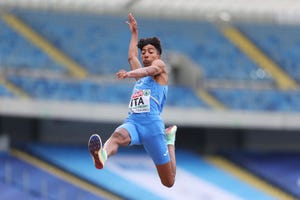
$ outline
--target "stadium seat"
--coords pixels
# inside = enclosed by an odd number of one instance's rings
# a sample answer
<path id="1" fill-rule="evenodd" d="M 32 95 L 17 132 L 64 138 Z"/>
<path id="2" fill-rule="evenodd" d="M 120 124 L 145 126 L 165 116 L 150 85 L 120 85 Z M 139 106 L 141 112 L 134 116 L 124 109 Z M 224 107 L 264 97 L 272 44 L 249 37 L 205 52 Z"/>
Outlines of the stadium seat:
<path id="1" fill-rule="evenodd" d="M 0 183 L 1 199 L 26 199 L 30 200 L 47 199 L 80 199 L 79 197 L 83 196 L 87 199 L 91 199 L 97 200 L 102 198 L 91 193 L 70 183 L 63 179 L 47 172 L 35 166 L 21 160 L 4 152 L 0 152 L 1 165 L 0 166 Z"/>
<path id="2" fill-rule="evenodd" d="M 70 13 L 49 12 L 22 10 L 15 10 L 14 13 L 28 25 L 88 71 L 90 74 L 102 76 L 111 75 L 120 69 L 128 67 L 127 58 L 128 42 L 130 38 L 130 31 L 125 23 L 126 19 L 117 16 Z M 146 37 L 155 35 L 161 38 L 164 51 L 176 51 L 189 56 L 203 71 L 204 80 L 256 81 L 263 81 L 273 86 L 274 80 L 269 76 L 260 76 L 258 72 L 260 68 L 220 33 L 218 29 L 210 22 L 186 20 L 156 19 L 140 18 L 140 37 Z M 122 103 L 127 102 L 127 95 L 130 91 L 131 85 L 116 83 L 96 83 L 92 81 L 71 79 L 67 80 L 50 79 L 17 75 L 11 75 L 8 79 L 17 86 L 25 90 L 32 98 L 69 101 Z M 299 112 L 299 91 L 258 90 L 246 89 L 230 89 L 214 88 L 208 90 L 213 96 L 230 109 L 234 110 L 275 111 L 286 111 Z M 2 22 L 1 26 L 5 27 L 0 34 L 7 38 L 6 42 L 2 42 L 3 48 L 8 48 L 9 51 L 2 51 L 2 57 L 6 56 L 10 50 L 9 40 L 10 41 L 23 53 L 11 54 L 19 57 L 13 60 L 10 64 L 7 60 L 5 66 L 9 65 L 42 70 L 56 70 L 60 73 L 65 73 L 64 69 L 50 59 L 22 37 L 15 33 Z M 292 28 L 288 31 L 290 39 L 284 38 L 283 34 L 275 28 L 270 29 L 246 24 L 238 26 L 243 32 L 257 43 L 265 51 L 278 58 L 285 57 L 284 51 L 278 50 L 282 46 L 287 50 L 291 44 L 296 51 L 298 42 L 297 29 Z M 172 106 L 187 107 L 211 108 L 202 101 L 192 89 L 183 86 L 171 85 L 167 105 Z M 298 60 L 296 56 L 289 52 L 290 58 L 283 61 L 293 66 L 293 70 L 284 69 L 298 78 L 296 61 L 288 61 L 292 59 Z M 108 91 L 115 91 L 104 98 L 102 94 L 108 93 Z M 22 51 L 26 46 L 27 52 Z M 289 65 L 282 64 L 282 66 L 289 67 Z M 16 38 L 16 42 L 10 38 Z M 48 63 L 47 68 L 43 67 Z"/>
<path id="3" fill-rule="evenodd" d="M 7 24 L 0 20 L 0 68 L 7 70 L 40 70 L 57 72 L 61 73 L 65 73 L 66 71 L 60 64 L 55 62 L 45 53 L 36 47 L 23 37 L 9 27 Z"/>
<path id="4" fill-rule="evenodd" d="M 236 24 L 242 32 L 253 41 L 256 45 L 270 56 L 286 73 L 300 83 L 300 69 L 298 60 L 300 53 L 300 36 L 299 34 L 300 30 L 300 26 L 290 25 L 266 24 L 268 23 L 261 24 L 257 24 L 246 23 L 242 24 Z"/>
<path id="5" fill-rule="evenodd" d="M 261 90 L 239 89 L 210 89 L 209 92 L 214 95 L 217 99 L 225 104 L 229 108 L 233 110 L 261 111 L 268 111 L 289 112 L 300 112 L 300 91 L 290 90 L 292 91 L 268 90 Z"/>
<path id="6" fill-rule="evenodd" d="M 41 13 L 41 11 L 19 11 L 15 13 L 34 29 L 50 41 L 64 52 L 83 66 L 91 73 L 101 74 L 114 73 L 121 68 L 127 67 L 127 56 L 128 42 L 130 38 L 130 33 L 126 24 L 124 22 L 127 20 L 116 16 L 96 15 L 63 14 L 59 13 Z M 210 79 L 219 78 L 223 79 L 254 80 L 264 80 L 271 81 L 269 77 L 257 77 L 255 72 L 260 68 L 253 62 L 223 36 L 214 25 L 208 22 L 153 19 L 142 19 L 140 21 L 140 37 L 159 36 L 163 44 L 164 51 L 177 51 L 187 55 L 201 67 L 205 77 Z"/>

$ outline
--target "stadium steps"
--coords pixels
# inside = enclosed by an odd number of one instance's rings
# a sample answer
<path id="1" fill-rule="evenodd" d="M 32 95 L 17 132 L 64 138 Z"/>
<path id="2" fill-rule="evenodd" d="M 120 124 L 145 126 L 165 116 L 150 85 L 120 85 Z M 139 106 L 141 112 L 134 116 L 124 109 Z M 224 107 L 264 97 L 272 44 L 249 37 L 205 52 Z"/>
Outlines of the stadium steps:
<path id="1" fill-rule="evenodd" d="M 13 187 L 4 183 L 0 182 L 0 188 L 1 196 L 1 200 L 13 200 L 18 199 L 35 200 L 41 200 L 41 198 L 36 197 L 29 194 L 23 191 L 18 188 Z"/>
<path id="2" fill-rule="evenodd" d="M 226 110 L 226 106 L 220 102 L 213 96 L 206 91 L 208 90 L 201 89 L 197 89 L 197 91 L 196 92 L 199 97 L 200 98 L 205 102 L 212 107 L 217 110 Z"/>
<path id="3" fill-rule="evenodd" d="M 51 174 L 72 184 L 99 197 L 99 199 L 105 199 L 118 200 L 121 198 L 117 196 L 102 189 L 71 174 L 66 172 L 59 168 L 49 164 L 20 150 L 16 149 L 11 149 L 9 154 L 23 161 L 27 162 L 36 167 Z"/>
<path id="4" fill-rule="evenodd" d="M 298 88 L 298 86 L 295 80 L 294 80 L 290 77 L 275 63 L 263 52 L 259 49 L 245 36 L 237 29 L 231 26 L 220 26 L 221 32 L 231 41 L 235 44 L 247 55 L 257 63 L 262 68 L 268 72 L 272 75 L 276 81 L 280 89 L 294 89 Z"/>
<path id="5" fill-rule="evenodd" d="M 14 95 L 23 99 L 27 99 L 31 97 L 24 91 L 20 88 L 15 85 L 3 77 L 0 77 L 0 84 L 4 85 L 7 89 L 13 93 Z"/>
<path id="6" fill-rule="evenodd" d="M 255 187 L 259 190 L 263 191 L 270 195 L 274 197 L 276 197 L 276 199 L 293 200 L 295 199 L 293 196 L 287 193 L 279 188 L 274 186 L 262 179 L 257 176 L 256 176 L 242 168 L 238 166 L 232 162 L 220 156 L 207 156 L 206 155 L 205 160 L 212 164 L 237 177 L 243 181 Z"/>
<path id="7" fill-rule="evenodd" d="M 274 186 L 279 188 L 289 194 L 294 196 L 294 199 L 300 199 L 299 180 L 299 170 L 300 162 L 299 158 L 300 154 L 296 151 L 266 151 L 262 152 L 247 150 L 243 150 L 241 151 L 226 151 L 222 152 L 222 156 L 226 157 L 229 160 L 239 166 L 249 171 L 267 181 L 272 183 Z M 280 199 L 285 199 L 284 197 Z"/>
<path id="8" fill-rule="evenodd" d="M 2 16 L 2 19 L 10 26 L 15 30 L 18 32 L 31 42 L 41 49 L 46 53 L 53 59 L 64 66 L 69 70 L 70 74 L 76 78 L 80 78 L 81 79 L 86 77 L 87 76 L 87 72 L 85 71 L 83 67 L 79 66 L 76 62 L 72 60 L 62 52 L 54 46 L 44 38 L 25 24 L 22 20 L 11 14 L 7 14 Z"/>

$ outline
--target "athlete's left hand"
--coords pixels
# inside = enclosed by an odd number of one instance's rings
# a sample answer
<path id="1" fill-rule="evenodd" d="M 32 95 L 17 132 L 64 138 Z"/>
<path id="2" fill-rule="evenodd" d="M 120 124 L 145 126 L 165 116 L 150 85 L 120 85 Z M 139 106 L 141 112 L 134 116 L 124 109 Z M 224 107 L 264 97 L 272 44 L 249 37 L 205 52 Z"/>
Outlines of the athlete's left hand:
<path id="1" fill-rule="evenodd" d="M 120 71 L 116 73 L 117 76 L 119 80 L 121 80 L 125 78 L 127 78 L 127 71 L 122 69 Z"/>

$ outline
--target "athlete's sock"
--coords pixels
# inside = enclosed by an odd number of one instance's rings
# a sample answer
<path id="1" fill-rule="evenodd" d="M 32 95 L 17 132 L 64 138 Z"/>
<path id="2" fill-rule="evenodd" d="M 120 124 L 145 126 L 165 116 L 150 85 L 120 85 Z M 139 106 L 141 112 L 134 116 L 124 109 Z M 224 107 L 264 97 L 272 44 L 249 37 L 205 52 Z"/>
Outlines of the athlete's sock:
<path id="1" fill-rule="evenodd" d="M 106 161 L 108 157 L 107 154 L 106 150 L 105 149 L 101 149 L 100 154 L 102 155 L 100 155 L 105 163 L 105 161 Z"/>
<path id="2" fill-rule="evenodd" d="M 176 136 L 177 126 L 175 125 L 172 126 L 166 129 L 166 140 L 168 145 L 174 145 L 175 143 Z"/>

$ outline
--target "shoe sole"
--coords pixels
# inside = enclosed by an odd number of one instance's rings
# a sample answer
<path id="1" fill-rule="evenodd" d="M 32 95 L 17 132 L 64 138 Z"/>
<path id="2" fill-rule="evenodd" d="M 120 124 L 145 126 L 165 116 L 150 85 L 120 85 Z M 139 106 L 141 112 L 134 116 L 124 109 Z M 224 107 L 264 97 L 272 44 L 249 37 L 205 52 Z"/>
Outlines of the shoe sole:
<path id="1" fill-rule="evenodd" d="M 98 169 L 102 169 L 104 166 L 102 161 L 100 160 L 99 153 L 101 151 L 102 147 L 102 142 L 100 136 L 96 134 L 93 134 L 90 138 L 88 143 L 88 147 L 91 155 L 93 159 L 95 166 Z"/>

